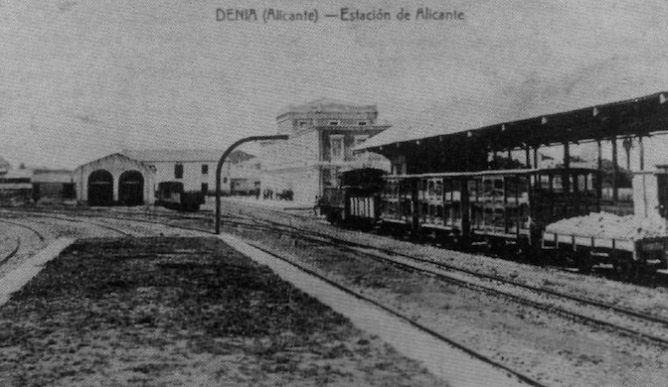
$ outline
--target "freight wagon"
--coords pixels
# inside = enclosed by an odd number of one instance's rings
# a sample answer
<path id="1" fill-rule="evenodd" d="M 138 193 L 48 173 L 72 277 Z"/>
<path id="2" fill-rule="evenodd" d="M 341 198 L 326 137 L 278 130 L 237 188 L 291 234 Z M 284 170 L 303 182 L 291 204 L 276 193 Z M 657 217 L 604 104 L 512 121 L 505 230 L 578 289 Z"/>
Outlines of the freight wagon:
<path id="1" fill-rule="evenodd" d="M 182 182 L 170 181 L 168 182 L 162 182 L 158 184 L 158 188 L 156 192 L 156 200 L 155 204 L 170 209 L 181 211 L 193 212 L 198 211 L 201 205 L 205 203 L 204 194 L 200 191 L 184 191 L 184 186 Z"/>
<path id="2" fill-rule="evenodd" d="M 372 226 L 384 233 L 410 235 L 415 238 L 430 238 L 442 244 L 468 245 L 486 243 L 495 251 L 515 250 L 531 258 L 542 257 L 553 252 L 550 243 L 544 243 L 543 234 L 548 226 L 561 220 L 581 217 L 600 211 L 601 185 L 601 174 L 599 170 L 580 168 L 550 168 L 546 169 L 524 169 L 408 175 L 385 175 L 367 170 L 350 171 L 342 174 L 340 187 L 325 190 L 321 212 L 333 223 L 366 227 Z M 665 250 L 662 246 L 666 238 L 662 236 L 657 238 L 635 241 L 632 248 L 624 250 L 657 260 L 665 263 Z M 600 240 L 597 249 L 590 249 L 594 256 L 602 253 Z M 596 259 L 588 259 L 581 265 L 583 269 Z M 564 238 L 557 236 L 557 243 L 563 247 Z M 614 252 L 613 257 L 627 257 Z M 571 244 L 570 249 L 582 249 Z"/>

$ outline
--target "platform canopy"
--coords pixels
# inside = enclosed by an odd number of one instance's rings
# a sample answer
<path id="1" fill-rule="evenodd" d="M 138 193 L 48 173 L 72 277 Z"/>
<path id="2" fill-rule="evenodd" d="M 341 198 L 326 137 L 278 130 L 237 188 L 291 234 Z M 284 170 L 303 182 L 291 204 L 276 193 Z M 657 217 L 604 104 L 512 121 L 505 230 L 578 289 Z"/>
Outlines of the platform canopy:
<path id="1" fill-rule="evenodd" d="M 441 152 L 460 151 L 463 144 L 467 144 L 492 151 L 514 150 L 566 143 L 582 143 L 623 137 L 646 136 L 656 132 L 668 131 L 668 90 L 636 98 L 534 117 L 479 127 L 474 127 L 452 133 L 445 133 L 417 139 L 380 143 L 372 138 L 361 148 L 390 157 L 414 151 L 419 152 L 426 148 L 438 148 Z"/>

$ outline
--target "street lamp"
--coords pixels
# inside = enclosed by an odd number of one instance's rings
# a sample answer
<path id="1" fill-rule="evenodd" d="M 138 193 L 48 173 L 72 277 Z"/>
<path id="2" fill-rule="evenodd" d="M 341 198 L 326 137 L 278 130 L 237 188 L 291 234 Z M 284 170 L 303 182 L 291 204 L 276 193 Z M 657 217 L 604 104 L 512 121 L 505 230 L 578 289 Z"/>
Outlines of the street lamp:
<path id="1" fill-rule="evenodd" d="M 223 164 L 226 158 L 235 148 L 244 143 L 248 142 L 268 140 L 287 140 L 289 135 L 273 135 L 271 136 L 253 136 L 244 138 L 237 141 L 226 150 L 221 157 L 217 165 L 216 174 L 216 234 L 220 234 L 221 218 L 221 201 L 220 197 L 221 193 L 221 173 Z"/>

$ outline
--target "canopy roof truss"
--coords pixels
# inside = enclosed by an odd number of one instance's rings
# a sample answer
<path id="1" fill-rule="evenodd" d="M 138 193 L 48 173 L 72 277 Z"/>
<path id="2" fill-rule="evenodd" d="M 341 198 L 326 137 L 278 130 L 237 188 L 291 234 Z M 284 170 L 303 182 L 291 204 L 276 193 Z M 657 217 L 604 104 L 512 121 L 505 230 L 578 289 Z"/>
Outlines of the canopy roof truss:
<path id="1" fill-rule="evenodd" d="M 442 152 L 451 148 L 460 147 L 465 143 L 474 143 L 491 151 L 524 149 L 559 144 L 580 143 L 624 137 L 647 136 L 654 133 L 668 130 L 668 92 L 660 92 L 642 97 L 569 111 L 539 116 L 521 120 L 501 123 L 454 133 L 433 136 L 417 140 L 400 141 L 394 143 L 370 147 L 367 150 L 385 155 L 389 157 L 422 146 L 438 146 Z"/>

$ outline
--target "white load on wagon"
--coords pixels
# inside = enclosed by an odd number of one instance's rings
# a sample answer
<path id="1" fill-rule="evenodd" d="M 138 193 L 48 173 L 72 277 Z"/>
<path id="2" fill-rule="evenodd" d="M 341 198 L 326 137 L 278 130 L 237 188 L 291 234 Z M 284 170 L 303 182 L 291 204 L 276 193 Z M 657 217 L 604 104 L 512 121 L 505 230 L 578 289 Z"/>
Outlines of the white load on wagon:
<path id="1" fill-rule="evenodd" d="M 645 218 L 632 216 L 618 216 L 613 214 L 600 212 L 602 213 L 592 213 L 588 215 L 561 220 L 546 226 L 542 241 L 552 244 L 570 244 L 574 247 L 581 246 L 618 249 L 632 252 L 636 250 L 637 243 L 642 242 L 645 249 L 655 249 L 651 246 L 659 247 L 657 242 L 666 240 L 668 236 L 665 220 L 660 218 Z"/>

